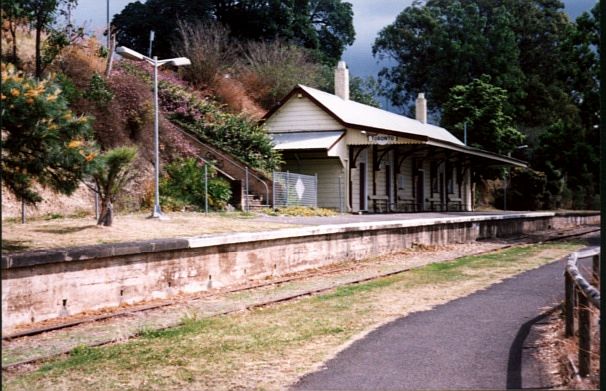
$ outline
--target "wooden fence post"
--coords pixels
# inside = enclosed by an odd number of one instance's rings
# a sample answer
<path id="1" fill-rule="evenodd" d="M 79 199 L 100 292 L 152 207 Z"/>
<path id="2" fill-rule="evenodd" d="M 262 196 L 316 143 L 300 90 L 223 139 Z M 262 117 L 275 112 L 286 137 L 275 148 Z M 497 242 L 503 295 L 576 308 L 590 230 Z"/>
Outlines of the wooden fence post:
<path id="1" fill-rule="evenodd" d="M 568 271 L 566 271 L 565 274 L 565 337 L 572 337 L 574 334 L 574 293 L 575 295 L 574 283 Z"/>
<path id="2" fill-rule="evenodd" d="M 600 283 L 599 279 L 600 273 L 600 255 L 598 254 L 593 256 L 592 269 L 592 280 L 591 284 L 597 289 L 599 289 Z"/>
<path id="3" fill-rule="evenodd" d="M 591 332 L 591 313 L 589 307 L 589 301 L 583 292 L 579 292 L 578 301 L 579 332 L 579 373 L 581 377 L 585 377 L 590 373 L 590 368 Z"/>

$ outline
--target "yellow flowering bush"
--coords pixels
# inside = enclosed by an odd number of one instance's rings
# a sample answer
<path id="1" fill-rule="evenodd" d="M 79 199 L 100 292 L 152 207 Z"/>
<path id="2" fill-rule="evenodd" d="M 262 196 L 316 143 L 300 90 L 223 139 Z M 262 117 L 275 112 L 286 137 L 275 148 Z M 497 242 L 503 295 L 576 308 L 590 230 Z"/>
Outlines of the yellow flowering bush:
<path id="1" fill-rule="evenodd" d="M 55 77 L 51 76 L 41 81 L 23 74 L 11 64 L 2 63 L 0 67 L 1 73 L 0 108 L 2 119 L 2 167 L 4 183 L 15 195 L 29 203 L 36 203 L 42 199 L 32 187 L 32 181 L 36 180 L 42 184 L 62 193 L 69 194 L 75 190 L 91 162 L 95 158 L 97 147 L 91 140 L 92 134 L 90 119 L 84 116 L 79 117 L 73 115 Z"/>

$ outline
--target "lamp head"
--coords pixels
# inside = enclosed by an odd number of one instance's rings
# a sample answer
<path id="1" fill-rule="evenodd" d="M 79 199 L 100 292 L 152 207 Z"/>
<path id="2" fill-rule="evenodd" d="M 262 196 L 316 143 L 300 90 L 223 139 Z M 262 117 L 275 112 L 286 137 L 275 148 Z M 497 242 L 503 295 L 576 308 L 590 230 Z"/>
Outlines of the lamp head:
<path id="1" fill-rule="evenodd" d="M 179 67 L 177 66 L 180 66 L 191 65 L 191 61 L 187 58 L 183 57 L 178 57 L 180 58 L 175 58 L 170 60 L 168 63 L 170 65 Z"/>
<path id="2" fill-rule="evenodd" d="M 141 61 L 145 60 L 145 56 L 133 50 L 123 46 L 121 46 L 116 48 L 116 53 L 120 54 L 123 57 L 128 59 L 137 61 Z"/>

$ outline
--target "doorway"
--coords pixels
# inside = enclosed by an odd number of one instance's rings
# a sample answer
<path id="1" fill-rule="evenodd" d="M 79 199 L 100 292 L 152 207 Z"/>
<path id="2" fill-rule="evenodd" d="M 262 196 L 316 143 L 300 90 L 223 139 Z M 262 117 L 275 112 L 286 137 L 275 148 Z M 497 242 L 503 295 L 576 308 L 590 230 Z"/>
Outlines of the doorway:
<path id="1" fill-rule="evenodd" d="M 367 211 L 367 181 L 366 164 L 367 163 L 363 162 L 358 163 L 359 171 L 359 211 Z"/>
<path id="2" fill-rule="evenodd" d="M 417 170 L 415 177 L 416 178 L 415 189 L 415 211 L 424 211 L 424 170 Z"/>

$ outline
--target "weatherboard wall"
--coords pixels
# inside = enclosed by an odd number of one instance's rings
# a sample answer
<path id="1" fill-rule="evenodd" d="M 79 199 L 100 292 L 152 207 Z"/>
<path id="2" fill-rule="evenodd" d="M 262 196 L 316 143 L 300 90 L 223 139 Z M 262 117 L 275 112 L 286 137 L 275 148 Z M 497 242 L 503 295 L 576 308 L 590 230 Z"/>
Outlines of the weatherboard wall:
<path id="1" fill-rule="evenodd" d="M 265 123 L 266 127 L 272 132 L 278 133 L 283 132 L 315 131 L 332 130 L 339 130 L 343 128 L 336 120 L 304 96 L 300 98 L 293 96 L 272 116 Z"/>
<path id="2" fill-rule="evenodd" d="M 346 189 L 345 185 L 344 170 L 339 158 L 318 158 L 316 159 L 307 159 L 304 165 L 300 165 L 295 161 L 287 161 L 286 166 L 291 170 L 300 174 L 317 176 L 317 193 L 318 207 L 336 210 L 341 210 L 341 206 L 345 206 L 344 198 Z"/>
<path id="3" fill-rule="evenodd" d="M 556 215 L 552 213 L 530 213 L 519 215 L 495 216 L 462 216 L 434 219 L 424 219 L 317 226 L 285 229 L 266 232 L 225 234 L 186 239 L 176 239 L 114 244 L 6 255 L 2 256 L 2 330 L 5 335 L 14 331 L 16 327 L 84 312 L 172 297 L 176 295 L 233 287 L 252 281 L 266 280 L 276 276 L 331 264 L 345 260 L 355 260 L 399 251 L 417 244 L 439 244 L 472 242 L 479 239 L 505 236 L 545 229 L 599 223 L 599 214 Z"/>

